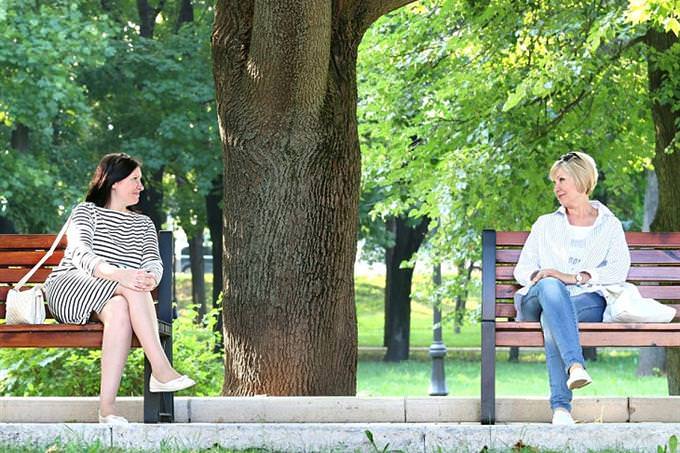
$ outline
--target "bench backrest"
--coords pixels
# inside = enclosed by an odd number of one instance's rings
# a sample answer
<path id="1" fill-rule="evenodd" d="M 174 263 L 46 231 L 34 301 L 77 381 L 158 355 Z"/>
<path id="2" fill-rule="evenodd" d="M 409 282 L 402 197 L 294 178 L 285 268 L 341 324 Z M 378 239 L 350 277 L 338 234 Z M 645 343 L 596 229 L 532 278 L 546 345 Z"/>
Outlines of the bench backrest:
<path id="1" fill-rule="evenodd" d="M 30 235 L 8 234 L 0 234 L 0 320 L 5 320 L 5 303 L 8 291 L 40 260 L 51 246 L 56 237 L 56 234 L 36 234 Z M 159 301 L 157 308 L 159 319 L 172 323 L 173 315 L 172 305 L 173 297 L 172 268 L 173 256 L 173 237 L 171 231 L 160 231 L 159 236 L 159 248 L 164 270 L 163 276 L 159 285 L 152 293 L 154 299 Z M 64 237 L 52 255 L 45 263 L 32 277 L 27 285 L 39 283 L 43 283 L 52 270 L 62 259 L 67 242 L 66 237 Z M 47 317 L 52 319 L 52 316 L 46 306 Z"/>
<path id="2" fill-rule="evenodd" d="M 637 285 L 642 296 L 653 298 L 676 307 L 680 314 L 680 248 L 680 233 L 653 233 L 627 232 L 626 238 L 631 254 L 631 267 L 628 277 L 628 281 Z M 486 229 L 483 233 L 483 248 L 482 267 L 483 277 L 482 300 L 482 320 L 492 320 L 499 318 L 514 318 L 516 314 L 513 302 L 513 296 L 520 287 L 514 279 L 513 271 L 529 232 L 498 232 Z"/>
<path id="3" fill-rule="evenodd" d="M 21 279 L 44 255 L 51 246 L 57 235 L 51 234 L 19 235 L 12 234 L 8 235 L 0 235 L 0 320 L 5 318 L 5 302 L 9 289 Z M 66 238 L 64 237 L 52 255 L 41 268 L 36 271 L 28 283 L 43 283 L 54 266 L 58 264 L 63 257 L 66 246 Z"/>

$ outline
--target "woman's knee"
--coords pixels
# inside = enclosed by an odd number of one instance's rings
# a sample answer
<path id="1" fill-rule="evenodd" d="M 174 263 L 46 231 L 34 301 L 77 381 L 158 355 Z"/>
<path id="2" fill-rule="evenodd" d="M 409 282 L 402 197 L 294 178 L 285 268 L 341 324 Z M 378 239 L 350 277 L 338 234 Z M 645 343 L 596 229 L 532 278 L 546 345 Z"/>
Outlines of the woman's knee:
<path id="1" fill-rule="evenodd" d="M 544 293 L 558 292 L 561 293 L 566 291 L 566 285 L 560 280 L 556 278 L 552 277 L 547 277 L 538 281 L 535 285 L 537 289 Z"/>
<path id="2" fill-rule="evenodd" d="M 130 317 L 128 305 L 128 301 L 123 295 L 117 295 L 108 300 L 99 317 L 105 325 L 114 325 L 125 328 L 130 326 Z"/>
<path id="3" fill-rule="evenodd" d="M 560 301 L 564 297 L 568 297 L 568 292 L 565 284 L 557 278 L 549 277 L 540 280 L 535 284 L 538 292 L 539 290 L 539 297 L 541 304 Z"/>

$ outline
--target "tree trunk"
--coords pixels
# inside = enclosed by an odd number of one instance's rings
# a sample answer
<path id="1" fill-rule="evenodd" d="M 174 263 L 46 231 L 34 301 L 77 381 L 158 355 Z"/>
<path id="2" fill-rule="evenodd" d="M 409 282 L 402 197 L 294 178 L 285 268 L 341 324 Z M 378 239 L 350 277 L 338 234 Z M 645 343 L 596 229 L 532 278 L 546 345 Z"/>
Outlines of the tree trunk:
<path id="1" fill-rule="evenodd" d="M 386 361 L 394 361 L 407 360 L 409 356 L 410 334 L 411 291 L 414 268 L 400 268 L 402 263 L 411 259 L 417 251 L 424 240 L 428 229 L 429 219 L 422 219 L 414 226 L 410 226 L 408 217 L 397 217 L 389 220 L 387 228 L 393 233 L 395 243 L 393 247 L 386 250 L 385 319 L 384 338 L 387 349 L 384 359 Z"/>
<path id="2" fill-rule="evenodd" d="M 17 123 L 15 129 L 12 130 L 10 137 L 10 147 L 15 150 L 21 153 L 24 153 L 28 151 L 30 142 L 29 133 L 30 129 L 22 123 Z M 0 234 L 13 234 L 17 233 L 16 227 L 10 218 L 0 215 Z"/>
<path id="3" fill-rule="evenodd" d="M 454 333 L 458 335 L 461 331 L 461 328 L 464 322 L 466 308 L 466 304 L 469 293 L 469 283 L 471 279 L 471 275 L 474 268 L 474 261 L 470 260 L 468 265 L 464 260 L 456 264 L 459 273 L 462 269 L 466 272 L 464 281 L 462 282 L 463 288 L 463 292 L 456 295 L 456 299 L 454 315 Z"/>
<path id="4" fill-rule="evenodd" d="M 257 3 L 253 0 L 217 0 L 212 42 L 218 118 L 224 155 L 224 287 L 225 377 L 223 389 L 224 395 L 354 395 L 356 386 L 357 337 L 353 270 L 356 248 L 360 171 L 360 159 L 356 115 L 356 57 L 361 36 L 372 21 L 406 1 L 361 1 L 285 0 Z"/>
<path id="5" fill-rule="evenodd" d="M 159 230 L 166 219 L 163 209 L 163 202 L 162 181 L 164 170 L 162 167 L 149 177 L 145 174 L 144 190 L 141 195 L 138 205 L 142 212 L 150 217 L 154 224 L 157 230 Z"/>
<path id="6" fill-rule="evenodd" d="M 677 181 L 680 177 L 680 146 L 673 140 L 678 132 L 678 123 L 680 119 L 680 111 L 673 111 L 673 107 L 680 104 L 680 87 L 669 87 L 664 85 L 672 83 L 672 79 L 668 73 L 657 66 L 656 60 L 653 56 L 648 59 L 648 72 L 652 111 L 652 115 L 655 127 L 655 155 L 653 162 L 658 179 L 659 193 L 659 204 L 655 219 L 651 226 L 651 231 L 680 231 L 680 185 Z M 670 395 L 680 395 L 680 348 L 667 348 L 668 389 Z M 672 45 L 678 42 L 678 37 L 671 33 L 666 33 L 650 30 L 646 36 L 645 42 L 652 49 L 660 53 L 667 51 Z M 668 99 L 669 93 L 673 93 L 674 98 Z M 659 98 L 665 94 L 666 98 Z"/>
<path id="7" fill-rule="evenodd" d="M 666 372 L 665 365 L 666 359 L 664 347 L 645 347 L 639 349 L 639 356 L 638 365 L 636 373 L 637 376 L 651 376 Z M 647 183 L 644 200 L 644 212 L 642 230 L 644 232 L 649 232 L 651 224 L 654 220 L 658 206 L 658 182 L 656 174 L 653 170 L 646 170 L 647 179 Z"/>
<path id="8" fill-rule="evenodd" d="M 184 23 L 194 22 L 194 11 L 192 3 L 192 0 L 181 0 L 180 9 L 178 16 L 178 19 L 176 27 L 176 31 L 178 31 Z"/>
<path id="9" fill-rule="evenodd" d="M 143 191 L 138 205 L 142 212 L 150 217 L 158 231 L 166 219 L 162 207 L 163 198 L 162 183 L 164 169 L 162 165 L 159 169 L 146 169 L 153 172 L 151 176 L 145 174 L 145 190 Z M 137 7 L 139 16 L 140 30 L 140 36 L 149 39 L 153 39 L 154 28 L 156 19 L 162 10 L 166 0 L 159 0 L 156 8 L 151 7 L 147 0 L 137 0 Z"/>
<path id="10" fill-rule="evenodd" d="M 205 282 L 204 274 L 205 268 L 203 254 L 203 232 L 199 231 L 189 239 L 189 246 L 190 262 L 192 282 L 192 303 L 198 307 L 198 321 L 202 320 L 207 311 L 206 309 Z"/>
<path id="11" fill-rule="evenodd" d="M 148 0 L 137 0 L 137 6 L 140 22 L 140 36 L 151 39 L 153 36 L 156 19 L 162 10 L 165 2 L 165 0 L 158 0 L 158 7 L 154 8 L 149 4 Z"/>
<path id="12" fill-rule="evenodd" d="M 210 192 L 205 196 L 206 204 L 206 209 L 207 225 L 210 233 L 212 244 L 212 256 L 213 262 L 212 271 L 213 275 L 212 298 L 212 306 L 219 310 L 220 315 L 215 326 L 215 330 L 219 337 L 219 346 L 223 348 L 223 331 L 222 306 L 220 299 L 220 295 L 223 289 L 223 268 L 222 251 L 223 211 L 221 207 L 221 203 L 223 195 L 223 179 L 221 174 L 219 177 L 212 181 L 212 186 Z"/>

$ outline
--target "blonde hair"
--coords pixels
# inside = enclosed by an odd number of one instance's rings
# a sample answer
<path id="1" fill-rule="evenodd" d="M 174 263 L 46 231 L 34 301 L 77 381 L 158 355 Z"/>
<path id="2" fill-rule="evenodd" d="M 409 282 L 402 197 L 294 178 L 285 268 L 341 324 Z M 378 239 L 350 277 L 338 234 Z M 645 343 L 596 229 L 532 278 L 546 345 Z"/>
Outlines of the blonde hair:
<path id="1" fill-rule="evenodd" d="M 558 170 L 563 170 L 573 178 L 579 191 L 583 192 L 587 195 L 591 195 L 598 181 L 597 167 L 593 158 L 584 152 L 570 152 L 560 157 L 551 167 L 549 174 L 551 180 L 555 180 L 555 175 Z"/>

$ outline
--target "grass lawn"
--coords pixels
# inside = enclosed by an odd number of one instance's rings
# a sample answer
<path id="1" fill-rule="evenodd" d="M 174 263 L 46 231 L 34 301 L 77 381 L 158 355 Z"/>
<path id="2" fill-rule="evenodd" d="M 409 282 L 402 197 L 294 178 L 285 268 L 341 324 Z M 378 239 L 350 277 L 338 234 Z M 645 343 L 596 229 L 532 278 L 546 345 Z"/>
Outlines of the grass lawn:
<path id="1" fill-rule="evenodd" d="M 668 396 L 667 384 L 665 376 L 637 377 L 635 373 L 637 365 L 637 351 L 613 351 L 598 354 L 598 360 L 587 364 L 588 370 L 593 378 L 594 383 L 575 392 L 575 396 Z M 427 396 L 430 381 L 431 365 L 429 361 L 410 361 L 398 363 L 387 363 L 380 361 L 360 361 L 358 366 L 357 385 L 357 395 L 362 396 Z M 549 396 L 547 372 L 543 354 L 535 354 L 522 354 L 519 363 L 510 363 L 500 355 L 497 361 L 496 378 L 496 396 Z M 450 396 L 480 397 L 480 360 L 447 359 L 445 363 L 446 381 Z"/>
<path id="2" fill-rule="evenodd" d="M 600 349 L 598 360 L 587 365 L 595 383 L 575 393 L 581 396 L 668 396 L 665 376 L 640 378 L 635 375 L 638 356 L 637 350 L 608 350 L 604 353 Z M 379 355 L 372 354 L 375 360 L 359 360 L 357 392 L 361 396 L 427 396 L 432 365 L 429 360 L 412 360 L 396 364 L 382 362 Z M 509 363 L 501 357 L 497 363 L 497 386 L 496 391 L 498 396 L 547 396 L 549 392 L 547 375 L 543 353 L 522 354 L 519 363 Z M 381 346 L 383 333 L 383 296 L 384 276 L 356 276 L 356 298 L 359 338 L 359 346 Z M 445 363 L 449 395 L 478 397 L 480 393 L 480 363 L 478 357 L 470 354 L 450 354 Z M 412 306 L 411 331 L 411 346 L 428 347 L 432 340 L 432 307 L 413 301 Z M 480 346 L 480 324 L 467 322 L 459 335 L 453 334 L 452 322 L 444 322 L 444 342 L 448 348 Z M 186 305 L 190 299 L 190 274 L 177 274 L 177 296 L 181 306 Z M 211 294 L 211 275 L 206 275 L 206 294 Z M 476 309 L 480 299 L 474 297 L 468 303 L 470 309 Z M 424 281 L 425 277 L 415 277 L 415 285 Z"/>
<path id="3" fill-rule="evenodd" d="M 360 276 L 355 277 L 356 302 L 358 323 L 358 344 L 362 347 L 369 347 L 382 346 L 383 342 L 384 320 L 384 275 Z M 411 309 L 411 347 L 428 347 L 432 342 L 432 310 L 430 306 L 413 301 Z M 478 347 L 480 343 L 481 333 L 479 324 L 467 322 L 462 328 L 460 334 L 453 334 L 453 323 L 451 319 L 443 321 L 443 335 L 445 344 L 449 347 Z M 176 273 L 176 292 L 180 307 L 186 306 L 191 299 L 191 278 L 189 273 Z M 212 274 L 206 274 L 206 293 L 209 298 L 212 293 Z M 468 302 L 468 309 L 473 310 L 479 305 L 479 297 L 472 297 Z M 413 283 L 416 288 L 426 277 L 415 274 Z M 444 317 L 452 311 L 452 307 L 444 307 Z"/>
<path id="4" fill-rule="evenodd" d="M 384 275 L 372 275 L 370 276 L 355 276 L 355 285 L 358 326 L 358 340 L 359 346 L 379 346 L 383 345 L 384 325 Z M 411 347 L 428 347 L 432 342 L 432 322 L 433 314 L 431 306 L 412 301 L 411 308 L 411 320 L 410 341 Z M 453 334 L 453 320 L 450 317 L 443 322 L 443 339 L 447 347 L 479 347 L 481 343 L 481 335 L 480 324 L 467 322 L 462 328 L 460 334 Z M 479 305 L 479 298 L 472 298 L 468 302 L 468 309 L 473 310 Z M 426 278 L 415 274 L 414 279 L 414 289 Z M 452 312 L 452 307 L 444 306 L 443 317 Z"/>

